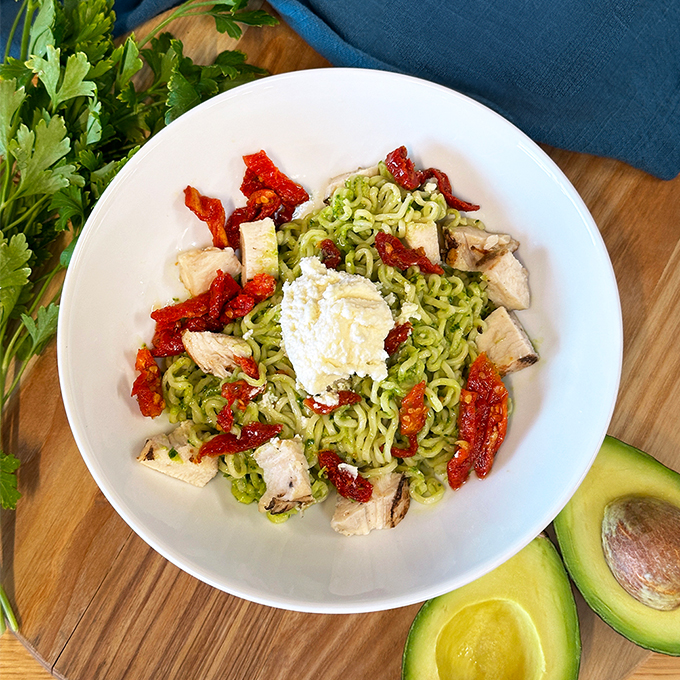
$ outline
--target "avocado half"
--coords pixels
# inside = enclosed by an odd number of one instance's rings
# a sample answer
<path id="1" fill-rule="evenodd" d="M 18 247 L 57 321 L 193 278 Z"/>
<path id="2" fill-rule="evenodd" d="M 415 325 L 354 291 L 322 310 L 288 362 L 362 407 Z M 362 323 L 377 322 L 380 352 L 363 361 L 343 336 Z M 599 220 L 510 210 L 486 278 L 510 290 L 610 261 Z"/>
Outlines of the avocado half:
<path id="1" fill-rule="evenodd" d="M 426 602 L 415 617 L 407 638 L 403 657 L 402 680 L 575 680 L 578 676 L 581 647 L 576 607 L 566 571 L 554 547 L 548 538 L 540 535 L 515 556 L 488 574 L 465 586 Z"/>
<path id="2" fill-rule="evenodd" d="M 658 611 L 639 602 L 625 591 L 617 582 L 606 563 L 602 546 L 601 532 L 605 506 L 619 498 L 632 495 L 649 496 L 662 499 L 680 508 L 680 475 L 661 464 L 652 456 L 607 435 L 593 465 L 578 490 L 555 520 L 554 527 L 564 562 L 570 575 L 590 607 L 607 623 L 618 632 L 635 643 L 651 650 L 671 655 L 680 655 L 680 608 L 669 611 Z"/>

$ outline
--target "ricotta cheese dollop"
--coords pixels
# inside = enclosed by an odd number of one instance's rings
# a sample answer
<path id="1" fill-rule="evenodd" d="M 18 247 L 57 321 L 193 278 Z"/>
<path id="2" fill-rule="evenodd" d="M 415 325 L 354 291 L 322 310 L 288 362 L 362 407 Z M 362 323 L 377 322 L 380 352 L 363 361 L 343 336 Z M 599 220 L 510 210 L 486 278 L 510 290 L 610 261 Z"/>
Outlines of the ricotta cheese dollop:
<path id="1" fill-rule="evenodd" d="M 284 284 L 281 308 L 281 324 L 284 348 L 295 369 L 298 382 L 308 393 L 315 395 L 323 392 L 337 380 L 349 378 L 353 373 L 361 377 L 369 376 L 375 380 L 384 380 L 387 376 L 386 360 L 388 356 L 384 349 L 384 341 L 394 322 L 390 309 L 373 282 L 362 276 L 329 269 L 315 256 L 301 259 L 301 275 L 292 282 Z"/>

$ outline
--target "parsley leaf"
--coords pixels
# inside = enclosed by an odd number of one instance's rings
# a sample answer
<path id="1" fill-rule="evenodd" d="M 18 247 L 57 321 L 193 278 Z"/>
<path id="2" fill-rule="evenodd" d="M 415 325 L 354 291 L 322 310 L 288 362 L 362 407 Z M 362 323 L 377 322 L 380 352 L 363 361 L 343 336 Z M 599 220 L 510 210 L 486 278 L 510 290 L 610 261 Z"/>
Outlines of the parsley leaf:
<path id="1" fill-rule="evenodd" d="M 11 454 L 5 454 L 0 449 L 0 507 L 7 509 L 15 509 L 17 502 L 21 496 L 17 488 L 17 479 L 15 473 L 20 465 L 20 461 Z"/>

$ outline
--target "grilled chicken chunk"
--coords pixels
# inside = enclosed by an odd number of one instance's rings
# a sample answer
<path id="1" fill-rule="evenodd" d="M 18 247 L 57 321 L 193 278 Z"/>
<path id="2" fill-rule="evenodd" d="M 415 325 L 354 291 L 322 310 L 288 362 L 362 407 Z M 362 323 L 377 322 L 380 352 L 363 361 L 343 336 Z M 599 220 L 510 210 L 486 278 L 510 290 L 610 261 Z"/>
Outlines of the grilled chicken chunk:
<path id="1" fill-rule="evenodd" d="M 241 275 L 241 265 L 232 248 L 220 248 L 210 247 L 200 250 L 195 250 L 183 252 L 178 256 L 179 276 L 181 281 L 193 297 L 207 292 L 219 269 L 235 278 Z"/>
<path id="2" fill-rule="evenodd" d="M 296 439 L 282 439 L 275 438 L 259 447 L 253 454 L 254 459 L 263 472 L 266 489 L 258 504 L 260 512 L 269 512 L 273 514 L 280 514 L 296 508 L 303 509 L 314 502 L 308 470 L 308 464 L 305 456 L 302 442 Z"/>
<path id="3" fill-rule="evenodd" d="M 487 291 L 489 298 L 494 304 L 511 309 L 527 309 L 530 305 L 530 292 L 528 282 L 528 272 L 511 252 L 507 251 L 491 260 L 481 271 L 488 280 Z"/>
<path id="4" fill-rule="evenodd" d="M 185 349 L 190 356 L 204 372 L 223 378 L 228 377 L 238 365 L 233 357 L 252 357 L 252 350 L 246 341 L 240 338 L 228 335 L 206 331 L 183 331 L 182 336 L 182 341 Z"/>
<path id="5" fill-rule="evenodd" d="M 499 307 L 490 314 L 486 319 L 487 328 L 477 336 L 476 341 L 477 347 L 480 352 L 485 352 L 490 361 L 494 364 L 502 375 L 520 370 L 538 361 L 538 355 L 532 345 L 530 340 L 516 316 L 503 307 Z"/>
<path id="6" fill-rule="evenodd" d="M 443 230 L 445 245 L 447 250 L 446 261 L 451 267 L 464 271 L 482 271 L 486 263 L 505 252 L 514 252 L 520 244 L 508 234 L 490 232 L 471 226 L 460 226 L 455 228 Z"/>
<path id="7" fill-rule="evenodd" d="M 277 278 L 279 274 L 278 246 L 275 223 L 270 217 L 251 222 L 245 222 L 240 225 L 240 245 L 242 265 L 242 282 L 245 283 L 259 273 L 265 273 Z"/>
<path id="8" fill-rule="evenodd" d="M 378 165 L 377 165 L 366 168 L 358 168 L 357 170 L 340 175 L 333 178 L 329 181 L 324 193 L 324 201 L 332 196 L 336 189 L 340 188 L 344 188 L 347 179 L 356 175 L 362 175 L 368 177 L 376 176 L 380 174 L 380 170 Z"/>
<path id="9" fill-rule="evenodd" d="M 439 232 L 437 224 L 432 220 L 427 222 L 408 222 L 406 226 L 405 239 L 408 246 L 413 249 L 423 248 L 424 253 L 430 261 L 436 264 L 441 264 L 441 256 L 439 240 Z"/>
<path id="10" fill-rule="evenodd" d="M 330 524 L 334 530 L 347 536 L 358 535 L 365 535 L 375 529 L 386 529 L 395 527 L 405 516 L 410 505 L 409 486 L 406 475 L 398 473 L 389 473 L 377 478 L 373 483 L 373 491 L 371 499 L 366 503 L 360 503 L 341 496 L 337 496 L 335 511 Z"/>
<path id="11" fill-rule="evenodd" d="M 186 420 L 168 435 L 160 434 L 148 439 L 137 459 L 142 464 L 157 471 L 199 487 L 203 487 L 217 474 L 218 457 L 205 457 L 198 463 L 194 462 L 194 458 L 200 448 L 193 446 L 189 440 L 189 434 L 193 425 L 192 420 Z"/>

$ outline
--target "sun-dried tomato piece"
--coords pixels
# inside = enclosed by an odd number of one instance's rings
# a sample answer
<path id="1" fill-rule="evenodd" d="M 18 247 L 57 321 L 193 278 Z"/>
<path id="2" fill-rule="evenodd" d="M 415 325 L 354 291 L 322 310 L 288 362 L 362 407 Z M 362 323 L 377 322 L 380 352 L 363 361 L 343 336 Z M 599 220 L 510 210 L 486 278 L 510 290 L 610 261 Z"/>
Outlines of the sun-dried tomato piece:
<path id="1" fill-rule="evenodd" d="M 157 358 L 175 356 L 184 352 L 184 347 L 181 336 L 182 330 L 182 325 L 179 321 L 171 324 L 165 325 L 157 323 L 152 342 L 151 355 Z"/>
<path id="2" fill-rule="evenodd" d="M 427 419 L 428 409 L 424 399 L 426 387 L 425 381 L 422 381 L 414 386 L 402 400 L 399 413 L 400 421 L 400 434 L 408 439 L 409 445 L 406 449 L 393 446 L 391 450 L 392 456 L 403 458 L 414 456 L 417 451 L 418 446 L 417 435 L 423 428 Z"/>
<path id="3" fill-rule="evenodd" d="M 418 266 L 422 272 L 427 273 L 444 274 L 443 269 L 438 265 L 431 262 L 425 255 L 421 248 L 416 250 L 408 248 L 396 237 L 383 231 L 376 233 L 375 242 L 376 248 L 382 261 L 389 266 L 392 266 L 401 270 L 405 270 L 411 266 Z"/>
<path id="4" fill-rule="evenodd" d="M 261 189 L 251 194 L 248 200 L 247 206 L 250 210 L 250 221 L 260 220 L 269 217 L 273 216 L 282 205 L 282 200 L 276 192 L 270 189 Z"/>
<path id="5" fill-rule="evenodd" d="M 201 195 L 195 187 L 188 186 L 184 189 L 185 199 L 185 205 L 201 220 L 207 223 L 209 229 L 212 235 L 213 246 L 220 248 L 224 248 L 229 245 L 225 229 L 226 215 L 222 204 L 219 199 L 211 198 Z"/>
<path id="6" fill-rule="evenodd" d="M 238 295 L 241 290 L 241 288 L 231 275 L 218 269 L 216 276 L 211 283 L 209 290 L 209 305 L 208 314 L 209 318 L 215 320 L 219 319 L 223 308 L 226 303 Z"/>
<path id="7" fill-rule="evenodd" d="M 254 422 L 246 425 L 242 428 L 240 437 L 228 432 L 216 436 L 201 446 L 197 455 L 197 461 L 206 456 L 215 456 L 231 454 L 241 452 L 255 448 L 265 443 L 280 433 L 283 425 Z"/>
<path id="8" fill-rule="evenodd" d="M 335 404 L 326 404 L 318 401 L 313 397 L 307 397 L 303 402 L 305 406 L 306 406 L 315 413 L 321 415 L 328 414 L 338 409 L 343 406 L 354 404 L 361 402 L 362 398 L 358 393 L 348 390 L 340 390 L 338 393 L 338 402 Z"/>
<path id="9" fill-rule="evenodd" d="M 430 168 L 421 172 L 421 184 L 432 177 L 437 179 L 438 190 L 443 194 L 448 206 L 457 210 L 468 212 L 479 210 L 481 206 L 464 201 L 453 195 L 450 181 L 447 174 L 435 168 Z"/>
<path id="10" fill-rule="evenodd" d="M 240 410 L 245 411 L 248 405 L 256 395 L 261 394 L 265 391 L 265 386 L 254 386 L 241 379 L 233 382 L 224 384 L 221 391 L 223 397 L 228 401 L 230 405 L 236 405 Z"/>
<path id="11" fill-rule="evenodd" d="M 244 156 L 243 160 L 251 174 L 251 180 L 255 177 L 267 188 L 275 191 L 284 203 L 298 205 L 310 199 L 309 195 L 303 187 L 293 181 L 278 169 L 265 152 L 262 150 L 254 154 Z"/>
<path id="12" fill-rule="evenodd" d="M 414 456 L 417 452 L 418 448 L 418 444 L 417 435 L 409 435 L 406 437 L 410 445 L 406 448 L 404 448 L 393 446 L 391 449 L 391 453 L 394 457 L 405 458 Z"/>
<path id="13" fill-rule="evenodd" d="M 139 348 L 136 358 L 135 368 L 139 373 L 133 384 L 131 395 L 137 399 L 142 416 L 154 418 L 161 414 L 166 406 L 162 394 L 162 384 L 160 370 L 148 348 Z"/>
<path id="14" fill-rule="evenodd" d="M 385 160 L 386 167 L 399 185 L 407 190 L 411 191 L 422 185 L 420 174 L 415 168 L 414 164 L 408 157 L 406 146 L 401 146 L 388 154 Z"/>
<path id="15" fill-rule="evenodd" d="M 425 381 L 421 381 L 420 383 L 416 384 L 402 400 L 399 413 L 400 421 L 400 433 L 406 436 L 414 435 L 421 431 L 425 424 L 428 412 L 428 409 L 424 399 L 426 387 Z"/>
<path id="16" fill-rule="evenodd" d="M 470 367 L 465 390 L 461 390 L 461 401 L 459 407 L 459 440 L 454 459 L 458 463 L 449 463 L 449 468 L 462 467 L 465 461 L 468 466 L 468 472 L 472 467 L 479 478 L 484 478 L 490 473 L 497 452 L 504 439 L 507 429 L 507 411 L 508 393 L 497 370 L 486 354 L 482 352 Z M 458 488 L 462 482 L 458 483 L 462 471 L 457 470 L 457 475 L 449 472 L 449 482 L 452 488 Z M 476 395 L 473 399 L 470 394 Z"/>
<path id="17" fill-rule="evenodd" d="M 395 354 L 410 335 L 412 331 L 412 326 L 409 321 L 397 325 L 391 329 L 386 337 L 384 345 L 385 350 L 389 356 Z"/>
<path id="18" fill-rule="evenodd" d="M 249 295 L 241 293 L 227 303 L 224 307 L 219 321 L 225 325 L 234 319 L 244 317 L 255 307 L 255 300 Z"/>
<path id="19" fill-rule="evenodd" d="M 258 273 L 250 280 L 245 283 L 242 290 L 243 294 L 248 295 L 253 298 L 256 304 L 272 296 L 276 290 L 276 279 L 271 275 L 264 273 Z"/>
<path id="20" fill-rule="evenodd" d="M 334 242 L 330 239 L 324 239 L 317 244 L 317 248 L 321 249 L 321 260 L 326 267 L 332 269 L 336 269 L 342 261 L 342 254 Z"/>
<path id="21" fill-rule="evenodd" d="M 248 198 L 255 192 L 266 188 L 265 184 L 260 180 L 255 172 L 247 166 L 244 175 L 240 189 L 244 196 Z"/>
<path id="22" fill-rule="evenodd" d="M 248 207 L 242 207 L 234 210 L 226 221 L 225 230 L 228 245 L 235 250 L 240 247 L 240 226 L 242 223 L 250 221 L 248 215 Z"/>
<path id="23" fill-rule="evenodd" d="M 244 357 L 234 356 L 234 361 L 248 377 L 255 379 L 259 379 L 259 367 L 256 361 L 251 357 Z"/>
<path id="24" fill-rule="evenodd" d="M 447 464 L 447 475 L 449 484 L 454 490 L 459 488 L 467 479 L 472 468 L 472 453 L 477 435 L 477 413 L 476 402 L 479 394 L 462 388 L 460 396 L 458 419 L 458 437 L 454 454 Z"/>
<path id="25" fill-rule="evenodd" d="M 217 415 L 217 422 L 224 432 L 229 432 L 233 426 L 234 418 L 232 408 L 235 404 L 239 410 L 244 411 L 255 396 L 265 391 L 265 386 L 258 387 L 250 385 L 244 380 L 238 380 L 231 383 L 225 383 L 222 388 L 221 392 L 227 403 Z"/>
<path id="26" fill-rule="evenodd" d="M 320 467 L 325 469 L 329 480 L 333 484 L 340 495 L 347 498 L 363 503 L 367 502 L 371 499 L 373 487 L 369 480 L 358 474 L 355 477 L 349 470 L 339 467 L 344 462 L 335 452 L 328 450 L 318 452 L 318 459 Z"/>
<path id="27" fill-rule="evenodd" d="M 234 423 L 234 416 L 231 404 L 228 403 L 223 407 L 217 415 L 216 420 L 218 427 L 224 432 L 229 433 Z"/>
<path id="28" fill-rule="evenodd" d="M 186 301 L 167 306 L 153 311 L 150 316 L 155 321 L 163 324 L 167 324 L 187 318 L 198 317 L 206 315 L 209 311 L 210 297 L 210 293 L 207 292 L 188 299 Z"/>

